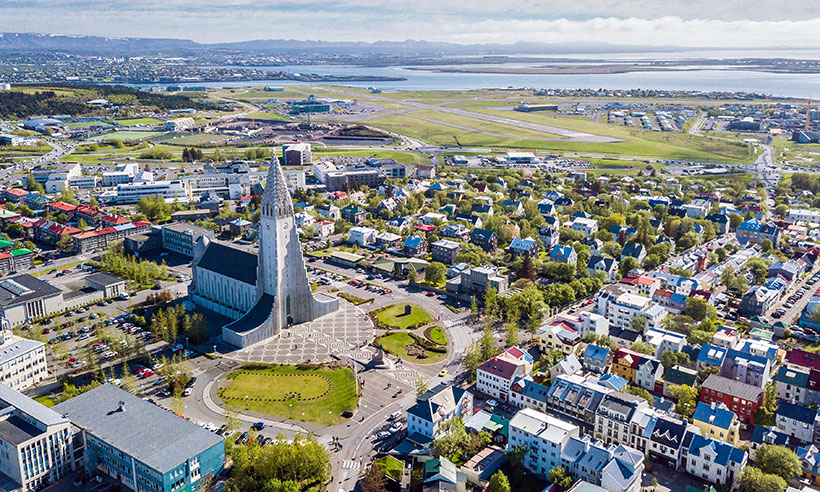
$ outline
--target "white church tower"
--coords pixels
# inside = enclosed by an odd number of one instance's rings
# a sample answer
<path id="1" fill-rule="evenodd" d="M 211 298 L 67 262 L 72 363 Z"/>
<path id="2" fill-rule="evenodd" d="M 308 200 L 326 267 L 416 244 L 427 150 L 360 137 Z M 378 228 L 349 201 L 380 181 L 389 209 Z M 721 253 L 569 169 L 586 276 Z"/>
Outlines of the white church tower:
<path id="1" fill-rule="evenodd" d="M 284 327 L 309 321 L 339 309 L 338 298 L 324 294 L 313 294 L 308 280 L 295 222 L 292 200 L 282 170 L 274 152 L 271 161 L 261 205 L 259 228 L 259 250 L 256 258 L 255 287 L 255 301 L 252 308 L 240 317 L 222 328 L 222 340 L 237 347 L 245 347 L 279 334 Z M 240 272 L 231 271 L 232 267 L 244 272 L 249 267 L 246 255 L 222 247 L 209 254 L 215 243 L 203 243 L 194 249 L 206 251 L 195 256 L 195 263 L 200 266 L 204 257 L 213 270 L 217 268 L 228 271 L 227 276 Z M 230 294 L 237 289 L 236 284 L 216 283 Z M 244 281 L 248 275 L 239 275 Z"/>
<path id="2" fill-rule="evenodd" d="M 260 209 L 258 266 L 257 287 L 260 299 L 265 293 L 274 297 L 273 323 L 277 331 L 285 326 L 302 323 L 314 319 L 313 298 L 306 271 L 296 228 L 292 200 L 281 168 L 275 155 L 271 161 Z"/>

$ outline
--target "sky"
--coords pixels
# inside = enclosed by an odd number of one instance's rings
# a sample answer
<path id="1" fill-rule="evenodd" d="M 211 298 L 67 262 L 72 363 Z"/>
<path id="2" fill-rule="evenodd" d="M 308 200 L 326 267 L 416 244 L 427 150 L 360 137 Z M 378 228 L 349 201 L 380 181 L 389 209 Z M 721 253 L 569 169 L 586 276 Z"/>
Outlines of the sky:
<path id="1" fill-rule="evenodd" d="M 635 45 L 671 45 L 701 47 L 820 47 L 820 12 L 814 0 L 617 0 L 411 0 L 293 0 L 286 2 L 275 0 L 0 0 L 0 31 L 96 35 L 112 37 L 184 38 L 204 43 L 242 41 L 258 39 L 286 39 L 340 41 L 402 41 L 408 39 L 459 43 L 570 42 L 600 42 Z"/>

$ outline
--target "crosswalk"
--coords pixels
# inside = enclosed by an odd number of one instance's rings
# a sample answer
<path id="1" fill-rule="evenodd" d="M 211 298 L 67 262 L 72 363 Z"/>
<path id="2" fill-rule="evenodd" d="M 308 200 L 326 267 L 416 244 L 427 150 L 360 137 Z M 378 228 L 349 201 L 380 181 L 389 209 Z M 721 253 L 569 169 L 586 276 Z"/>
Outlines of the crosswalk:
<path id="1" fill-rule="evenodd" d="M 360 469 L 361 465 L 358 461 L 350 460 L 343 460 L 341 464 L 341 468 L 343 469 L 350 470 L 355 470 L 353 471 Z"/>

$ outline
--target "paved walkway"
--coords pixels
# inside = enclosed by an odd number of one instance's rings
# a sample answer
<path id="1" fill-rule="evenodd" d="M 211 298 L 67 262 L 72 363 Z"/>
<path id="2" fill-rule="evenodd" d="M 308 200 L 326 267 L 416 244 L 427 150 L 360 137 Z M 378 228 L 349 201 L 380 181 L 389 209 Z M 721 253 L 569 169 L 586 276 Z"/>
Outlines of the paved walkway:
<path id="1" fill-rule="evenodd" d="M 289 364 L 329 362 L 335 356 L 347 356 L 357 359 L 363 358 L 369 361 L 370 355 L 364 348 L 374 339 L 374 331 L 372 322 L 364 310 L 344 300 L 340 300 L 340 310 L 312 321 L 283 330 L 280 335 L 240 350 L 224 354 L 228 358 L 244 362 L 259 362 Z"/>

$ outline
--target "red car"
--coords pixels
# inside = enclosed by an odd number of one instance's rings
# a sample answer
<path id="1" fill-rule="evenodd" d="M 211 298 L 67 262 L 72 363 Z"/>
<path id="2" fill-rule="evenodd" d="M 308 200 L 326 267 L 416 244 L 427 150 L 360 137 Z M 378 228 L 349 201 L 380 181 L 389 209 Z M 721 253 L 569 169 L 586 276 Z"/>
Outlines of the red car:
<path id="1" fill-rule="evenodd" d="M 436 295 L 435 292 L 431 291 L 429 291 L 425 294 L 429 297 L 434 297 Z"/>
<path id="2" fill-rule="evenodd" d="M 44 328 L 42 331 L 43 334 L 48 334 L 52 332 L 53 330 L 50 328 Z"/>
<path id="3" fill-rule="evenodd" d="M 147 378 L 151 376 L 155 375 L 155 372 L 150 369 L 146 369 L 142 372 L 141 377 L 143 378 Z"/>

